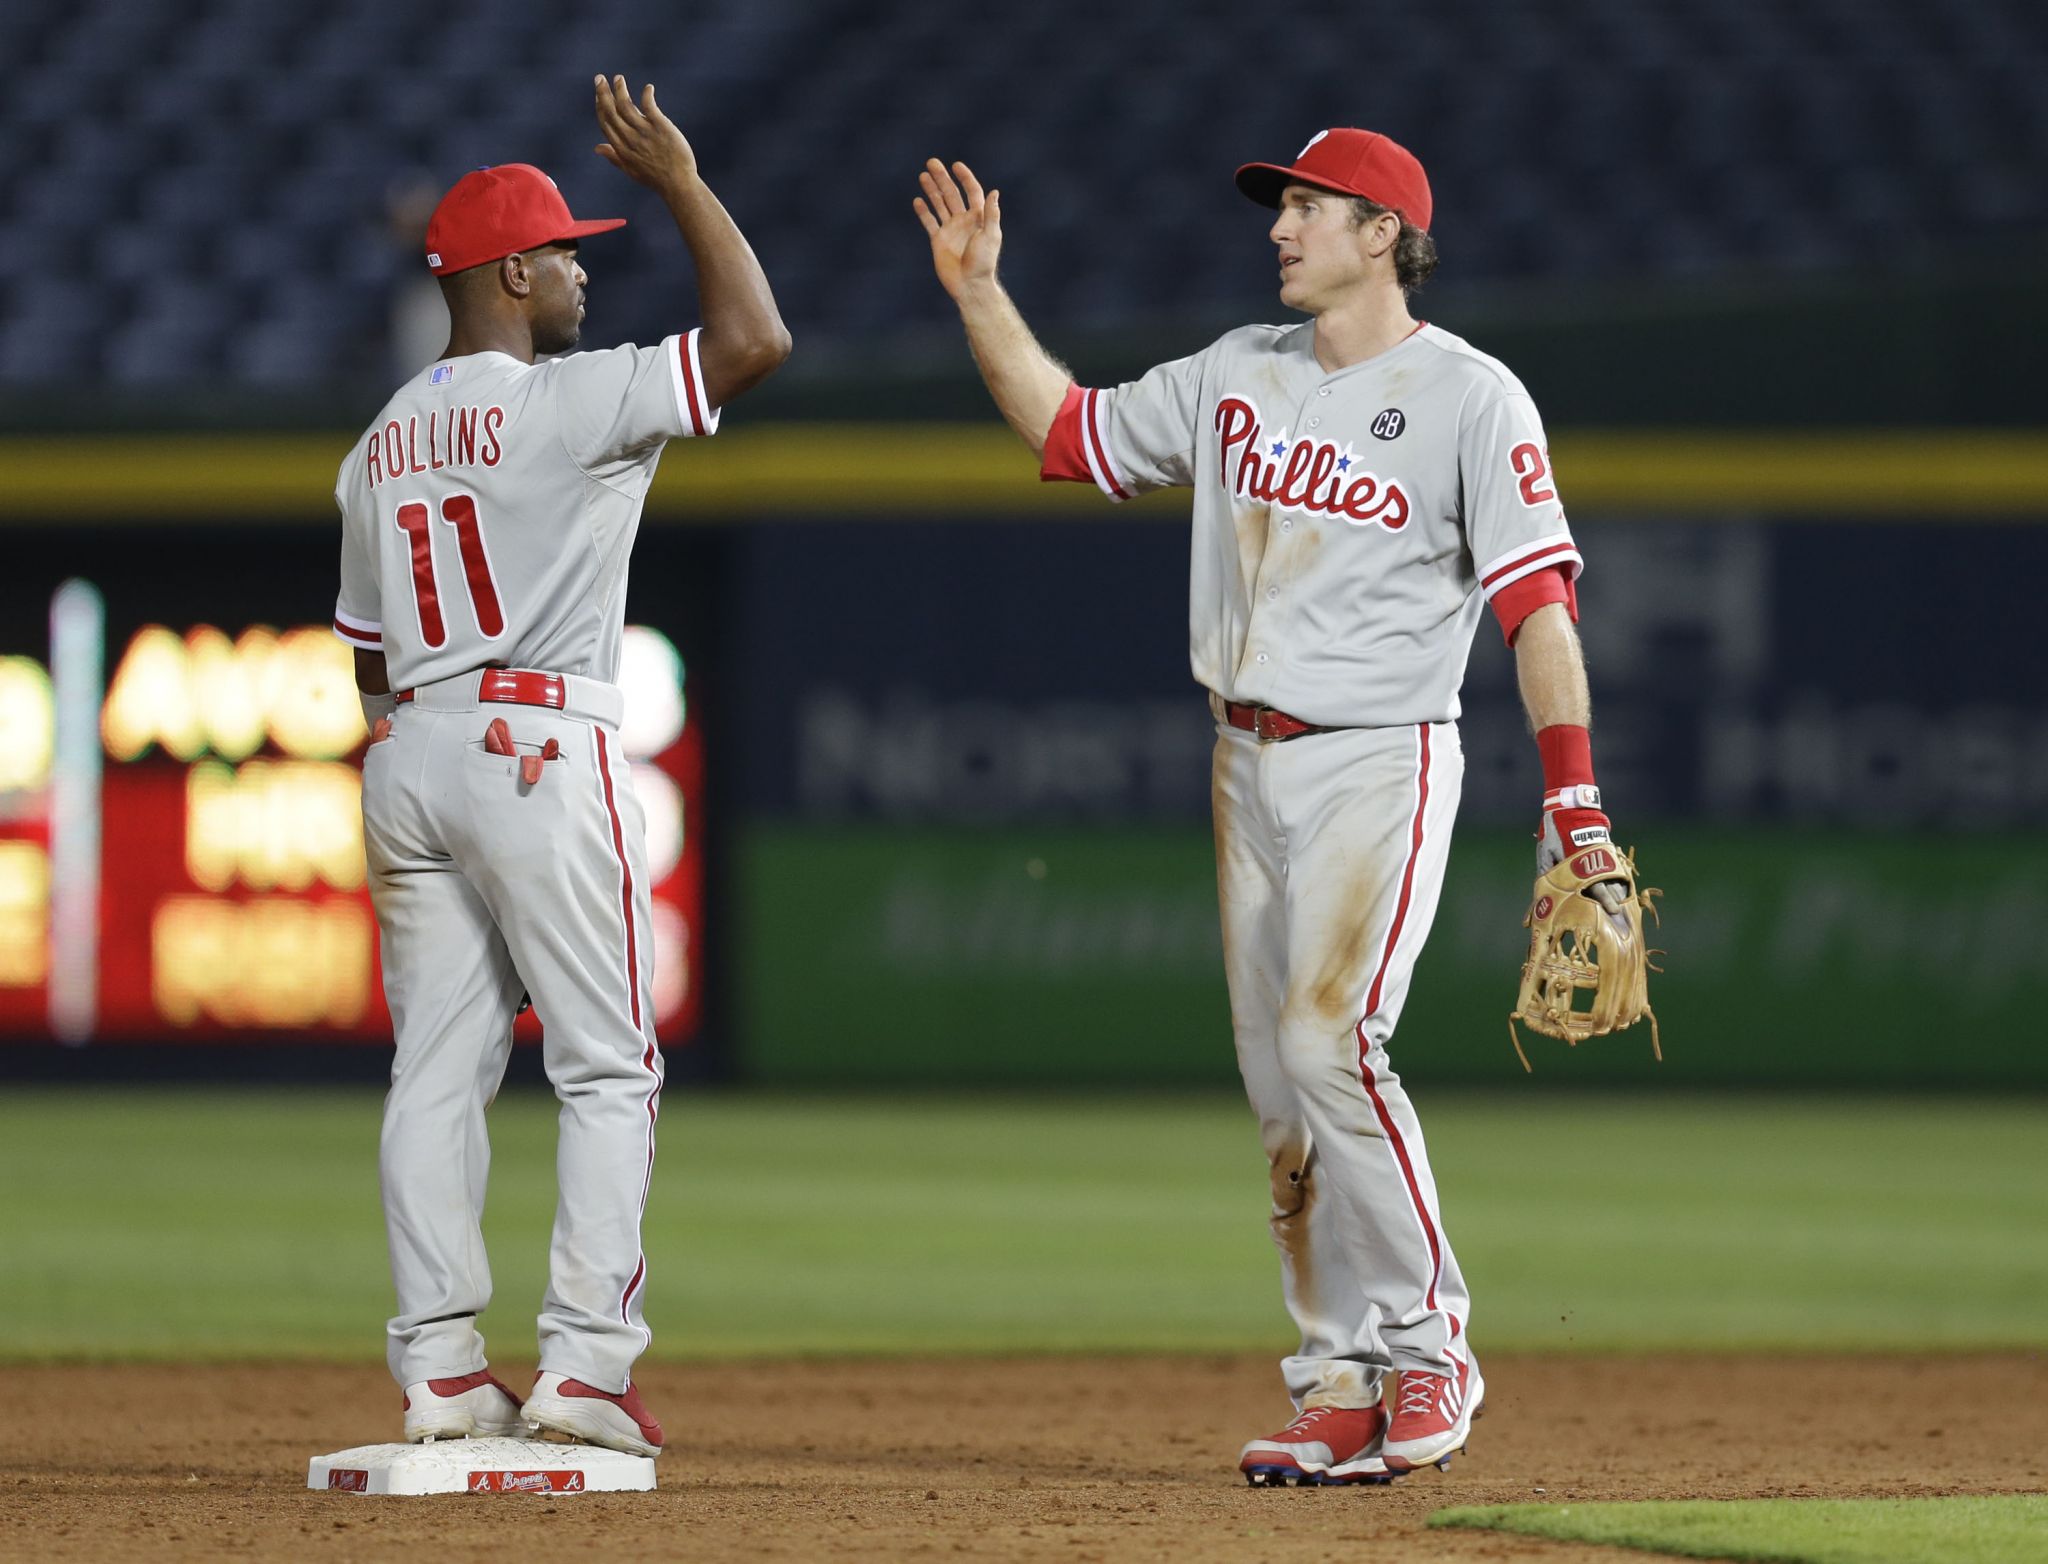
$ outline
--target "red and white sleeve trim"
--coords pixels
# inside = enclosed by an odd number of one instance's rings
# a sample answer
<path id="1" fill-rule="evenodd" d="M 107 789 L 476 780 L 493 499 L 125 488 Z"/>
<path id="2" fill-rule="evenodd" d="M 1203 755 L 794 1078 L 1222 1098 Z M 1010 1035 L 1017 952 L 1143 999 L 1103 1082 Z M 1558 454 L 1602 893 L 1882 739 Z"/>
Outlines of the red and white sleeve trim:
<path id="1" fill-rule="evenodd" d="M 699 349 L 700 327 L 668 340 L 675 348 L 667 355 L 683 437 L 702 437 L 716 433 L 723 409 L 711 407 L 705 385 Z"/>
<path id="2" fill-rule="evenodd" d="M 367 650 L 382 650 L 381 622 L 367 620 L 348 614 L 337 608 L 332 625 L 335 634 L 349 645 Z"/>
<path id="3" fill-rule="evenodd" d="M 1092 481 L 1115 502 L 1130 498 L 1131 486 L 1110 460 L 1106 428 L 1106 406 L 1101 391 L 1070 384 L 1049 428 L 1042 456 L 1040 475 L 1044 481 Z"/>
<path id="4" fill-rule="evenodd" d="M 1485 597 L 1490 600 L 1502 589 L 1542 569 L 1562 568 L 1568 580 L 1575 580 L 1583 568 L 1583 560 L 1569 532 L 1559 532 L 1536 539 L 1499 556 L 1479 569 L 1479 581 Z"/>
<path id="5" fill-rule="evenodd" d="M 1107 406 L 1102 391 L 1085 388 L 1080 411 L 1083 447 L 1091 476 L 1106 495 L 1119 502 L 1131 497 L 1131 486 L 1119 471 L 1111 458 L 1106 426 Z"/>

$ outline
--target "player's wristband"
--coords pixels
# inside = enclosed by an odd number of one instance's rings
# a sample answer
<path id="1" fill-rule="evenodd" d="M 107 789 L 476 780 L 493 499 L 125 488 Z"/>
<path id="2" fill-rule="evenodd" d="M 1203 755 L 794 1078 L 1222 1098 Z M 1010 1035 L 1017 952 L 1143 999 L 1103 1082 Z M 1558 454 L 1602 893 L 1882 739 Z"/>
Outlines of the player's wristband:
<path id="1" fill-rule="evenodd" d="M 1545 808 L 1600 808 L 1599 794 L 1594 778 L 1588 728 L 1579 725 L 1557 724 L 1540 729 L 1536 736 L 1544 774 Z"/>
<path id="2" fill-rule="evenodd" d="M 366 727 L 374 730 L 379 719 L 390 718 L 395 712 L 397 703 L 395 695 L 388 693 L 373 693 L 358 690 Z"/>

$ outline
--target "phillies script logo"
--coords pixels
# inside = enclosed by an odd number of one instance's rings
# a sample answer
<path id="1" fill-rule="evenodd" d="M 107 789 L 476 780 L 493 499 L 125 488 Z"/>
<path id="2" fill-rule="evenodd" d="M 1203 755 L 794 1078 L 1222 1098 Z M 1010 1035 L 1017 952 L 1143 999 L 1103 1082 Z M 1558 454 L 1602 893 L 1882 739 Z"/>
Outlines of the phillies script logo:
<path id="1" fill-rule="evenodd" d="M 328 1490 L 336 1491 L 367 1493 L 369 1484 L 369 1472 L 364 1469 L 331 1469 L 328 1478 Z"/>
<path id="2" fill-rule="evenodd" d="M 472 1493 L 575 1493 L 584 1491 L 584 1474 L 579 1470 L 491 1471 L 472 1471 L 469 1475 L 468 1491 Z"/>
<path id="3" fill-rule="evenodd" d="M 1214 419 L 1225 480 L 1234 496 L 1271 505 L 1279 510 L 1338 516 L 1355 525 L 1377 524 L 1392 532 L 1404 527 L 1410 516 L 1410 500 L 1397 482 L 1364 470 L 1349 443 L 1341 448 L 1329 439 L 1289 438 L 1284 429 L 1271 436 L 1265 431 L 1257 408 L 1250 400 L 1232 395 L 1219 401 Z"/>

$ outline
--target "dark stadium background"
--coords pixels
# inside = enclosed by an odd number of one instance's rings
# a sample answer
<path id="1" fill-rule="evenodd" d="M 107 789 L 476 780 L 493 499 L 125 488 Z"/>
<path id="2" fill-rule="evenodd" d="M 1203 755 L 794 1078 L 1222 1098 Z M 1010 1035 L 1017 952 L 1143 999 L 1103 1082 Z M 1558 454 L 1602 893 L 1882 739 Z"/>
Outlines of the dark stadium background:
<path id="1" fill-rule="evenodd" d="M 1416 309 L 1511 364 L 1545 411 L 1564 498 L 1589 557 L 1583 595 L 1603 776 L 1621 831 L 1670 891 L 1663 1068 L 1627 1038 L 1547 1067 L 1538 1082 L 1919 1084 L 1929 996 L 1971 1037 L 1944 1082 L 2040 1086 L 2029 1021 L 2048 997 L 2048 731 L 2035 600 L 2048 563 L 2048 400 L 2029 348 L 2048 327 L 2048 101 L 2039 90 L 2048 23 L 2021 3 L 1448 3 L 1427 7 L 1030 6 L 971 15 L 846 3 L 361 6 L 22 0 L 0 72 L 0 228 L 19 269 L 0 302 L 0 653 L 45 661 L 51 592 L 82 575 L 106 596 L 109 672 L 136 628 L 323 624 L 333 587 L 332 465 L 399 375 L 439 343 L 415 242 L 426 203 L 467 166 L 521 158 L 552 169 L 578 212 L 627 214 L 631 228 L 587 245 L 590 344 L 651 338 L 692 319 L 689 268 L 659 204 L 590 155 L 589 72 L 653 79 L 763 259 L 798 343 L 786 372 L 735 408 L 715 449 L 671 451 L 637 550 L 629 612 L 678 646 L 710 770 L 695 835 L 709 873 L 702 1030 L 673 1060 L 683 1074 L 752 1082 L 1227 1084 L 1232 1073 L 1208 896 L 1204 708 L 1185 671 L 1185 513 L 1171 497 L 1117 510 L 1044 489 L 993 421 L 908 209 L 923 156 L 965 157 L 1006 196 L 1005 278 L 1046 343 L 1092 382 L 1127 378 L 1244 320 L 1273 318 L 1263 218 L 1230 187 L 1236 162 L 1285 157 L 1325 123 L 1364 122 L 1404 140 L 1432 172 L 1443 266 Z M 1535 767 L 1498 640 L 1481 631 L 1465 698 L 1470 780 L 1445 903 L 1403 1035 L 1415 1078 L 1513 1084 L 1505 1038 Z M 379 1050 L 257 1030 L 226 1045 L 54 1047 L 34 995 L 0 988 L 0 1068 L 12 1074 L 377 1075 Z M 31 788 L 0 796 L 0 833 L 32 840 L 43 803 Z"/>

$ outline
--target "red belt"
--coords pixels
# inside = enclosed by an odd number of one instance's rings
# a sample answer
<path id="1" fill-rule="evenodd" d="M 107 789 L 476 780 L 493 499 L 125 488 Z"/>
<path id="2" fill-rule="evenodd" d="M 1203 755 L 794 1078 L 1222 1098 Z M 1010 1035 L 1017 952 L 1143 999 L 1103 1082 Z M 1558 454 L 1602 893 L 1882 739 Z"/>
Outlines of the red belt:
<path id="1" fill-rule="evenodd" d="M 1274 708 L 1238 702 L 1224 702 L 1225 720 L 1233 727 L 1253 733 L 1257 738 L 1267 741 L 1282 741 L 1304 735 L 1333 731 L 1328 727 L 1311 724 Z"/>
<path id="2" fill-rule="evenodd" d="M 562 709 L 565 703 L 564 681 L 561 675 L 530 670 L 486 669 L 481 672 L 478 693 L 479 702 L 515 704 Z M 416 691 L 409 689 L 396 692 L 394 699 L 400 703 L 411 702 Z"/>

